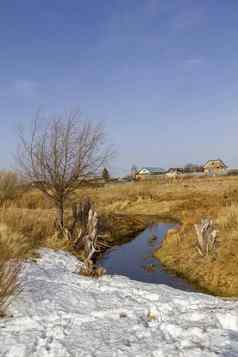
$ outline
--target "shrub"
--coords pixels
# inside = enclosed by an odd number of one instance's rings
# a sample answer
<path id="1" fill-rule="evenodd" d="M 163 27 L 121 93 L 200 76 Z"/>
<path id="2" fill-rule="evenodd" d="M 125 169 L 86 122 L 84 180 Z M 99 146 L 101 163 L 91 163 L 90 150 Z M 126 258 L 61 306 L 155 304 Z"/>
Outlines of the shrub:
<path id="1" fill-rule="evenodd" d="M 6 201 L 12 200 L 16 198 L 17 194 L 18 186 L 18 179 L 16 173 L 8 171 L 1 171 L 0 174 L 0 203 L 1 205 Z"/>
<path id="2" fill-rule="evenodd" d="M 102 172 L 102 177 L 104 180 L 106 182 L 110 180 L 110 176 L 109 172 L 107 168 L 104 168 Z"/>
<path id="3" fill-rule="evenodd" d="M 0 227 L 0 317 L 5 315 L 6 308 L 10 302 L 10 298 L 15 294 L 20 291 L 20 283 L 18 279 L 18 276 L 21 269 L 21 259 L 26 255 L 28 251 L 28 247 L 27 240 L 20 235 L 11 231 L 6 225 L 1 224 Z"/>

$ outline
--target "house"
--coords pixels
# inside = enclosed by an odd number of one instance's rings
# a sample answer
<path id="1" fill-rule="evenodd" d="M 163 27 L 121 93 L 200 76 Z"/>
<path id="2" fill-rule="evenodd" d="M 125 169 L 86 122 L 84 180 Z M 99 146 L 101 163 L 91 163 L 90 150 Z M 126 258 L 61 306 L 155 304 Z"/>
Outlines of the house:
<path id="1" fill-rule="evenodd" d="M 171 168 L 166 172 L 166 176 L 168 177 L 172 177 L 170 178 L 176 177 L 183 174 L 184 172 L 183 168 Z"/>
<path id="2" fill-rule="evenodd" d="M 220 159 L 215 159 L 217 160 L 208 160 L 206 164 L 203 166 L 205 174 L 216 174 L 223 173 L 227 168 L 227 167 L 224 162 Z"/>
<path id="3" fill-rule="evenodd" d="M 165 170 L 161 168 L 155 167 L 144 167 L 137 171 L 136 177 L 137 179 L 150 178 L 156 176 L 161 175 L 165 173 Z"/>

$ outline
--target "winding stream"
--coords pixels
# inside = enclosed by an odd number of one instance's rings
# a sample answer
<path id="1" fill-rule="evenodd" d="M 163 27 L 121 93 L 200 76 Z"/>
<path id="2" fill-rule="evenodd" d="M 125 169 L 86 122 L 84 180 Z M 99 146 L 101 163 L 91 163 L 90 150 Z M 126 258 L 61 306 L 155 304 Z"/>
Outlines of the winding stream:
<path id="1" fill-rule="evenodd" d="M 175 224 L 167 223 L 155 224 L 149 227 L 130 242 L 114 247 L 106 252 L 98 261 L 100 265 L 107 269 L 107 274 L 115 274 L 127 276 L 132 279 L 148 283 L 166 284 L 167 285 L 179 289 L 189 291 L 194 291 L 194 287 L 183 279 L 176 276 L 164 270 L 159 261 L 152 256 L 153 252 L 161 243 L 169 229 L 175 227 Z"/>

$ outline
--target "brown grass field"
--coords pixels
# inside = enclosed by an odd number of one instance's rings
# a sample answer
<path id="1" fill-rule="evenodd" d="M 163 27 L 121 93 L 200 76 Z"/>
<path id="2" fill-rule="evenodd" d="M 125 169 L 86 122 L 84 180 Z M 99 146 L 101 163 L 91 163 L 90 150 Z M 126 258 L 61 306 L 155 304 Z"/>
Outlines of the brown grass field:
<path id="1" fill-rule="evenodd" d="M 72 202 L 78 202 L 83 196 L 90 196 L 94 202 L 100 216 L 103 228 L 108 240 L 111 244 L 126 241 L 137 232 L 145 228 L 149 223 L 170 220 L 180 223 L 180 228 L 176 231 L 170 232 L 159 250 L 155 252 L 155 256 L 159 258 L 166 268 L 186 278 L 201 288 L 213 294 L 223 296 L 238 296 L 238 266 L 237 262 L 238 246 L 238 177 L 228 177 L 192 178 L 170 182 L 163 180 L 107 184 L 97 187 L 83 187 L 76 192 L 68 204 L 66 215 L 70 216 L 70 207 Z M 1 248 L 0 257 L 0 265 L 11 258 L 19 258 L 32 257 L 40 246 L 46 246 L 56 249 L 64 249 L 76 254 L 70 242 L 60 240 L 55 238 L 54 216 L 55 212 L 51 202 L 46 199 L 39 191 L 22 191 L 15 194 L 5 200 L 0 209 L 0 227 L 4 233 L 0 233 L 0 244 Z M 196 239 L 193 225 L 206 217 L 210 217 L 215 220 L 216 226 L 219 231 L 216 247 L 213 253 L 203 258 L 196 249 Z"/>
<path id="2" fill-rule="evenodd" d="M 238 296 L 238 266 L 237 262 L 238 254 L 238 177 L 231 177 L 191 178 L 183 180 L 170 182 L 162 181 L 153 181 L 111 185 L 95 190 L 88 191 L 102 211 L 131 215 L 135 214 L 145 216 L 150 215 L 156 217 L 158 221 L 168 218 L 181 223 L 178 230 L 170 232 L 159 250 L 154 253 L 166 268 L 187 279 L 204 290 L 216 295 L 225 296 Z M 204 257 L 200 255 L 196 247 L 196 238 L 194 224 L 199 223 L 202 218 L 213 218 L 219 232 L 214 252 Z"/>

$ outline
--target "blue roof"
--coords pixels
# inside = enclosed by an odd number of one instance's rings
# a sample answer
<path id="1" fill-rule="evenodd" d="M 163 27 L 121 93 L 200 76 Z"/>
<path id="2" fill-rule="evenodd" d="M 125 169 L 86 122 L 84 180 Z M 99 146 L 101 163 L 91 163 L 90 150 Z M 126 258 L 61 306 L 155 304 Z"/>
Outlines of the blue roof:
<path id="1" fill-rule="evenodd" d="M 157 167 L 142 167 L 140 170 L 140 171 L 144 169 L 145 169 L 151 172 L 152 173 L 161 173 L 165 172 L 165 170 L 161 168 Z"/>

